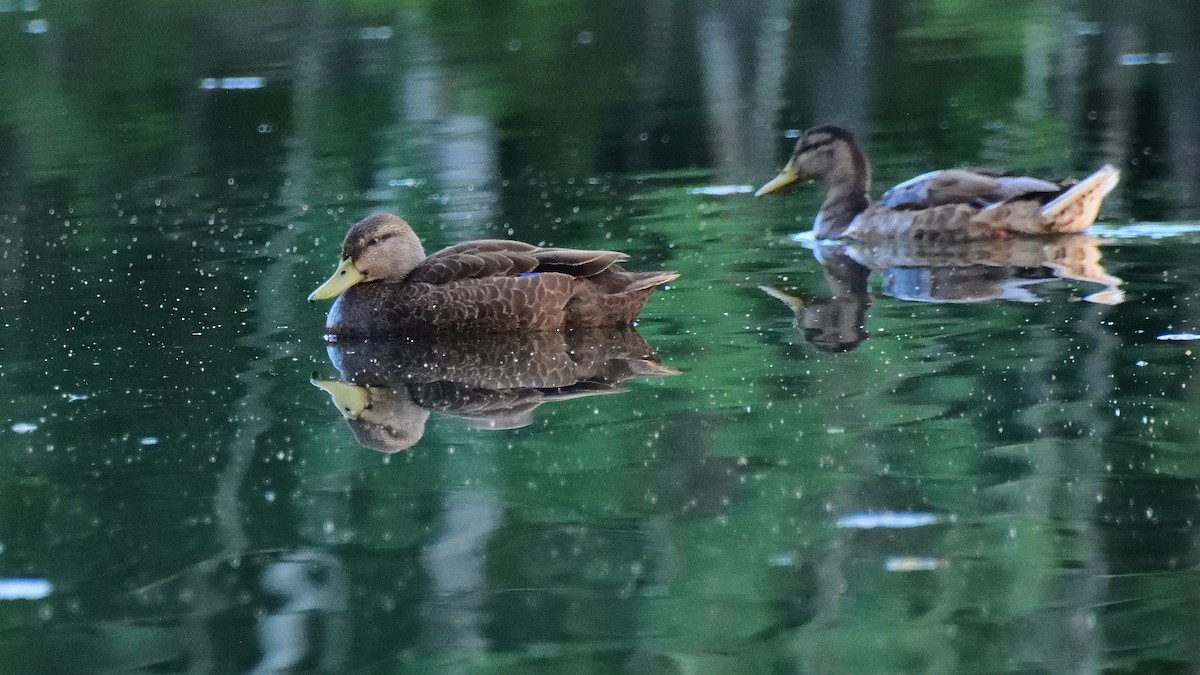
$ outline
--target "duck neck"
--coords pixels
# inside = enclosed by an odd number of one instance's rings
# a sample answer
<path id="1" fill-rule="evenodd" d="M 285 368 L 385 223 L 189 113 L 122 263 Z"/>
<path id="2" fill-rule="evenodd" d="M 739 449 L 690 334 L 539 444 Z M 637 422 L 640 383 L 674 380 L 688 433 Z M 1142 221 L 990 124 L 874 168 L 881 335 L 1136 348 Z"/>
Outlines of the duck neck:
<path id="1" fill-rule="evenodd" d="M 845 142 L 833 170 L 826 174 L 825 179 L 827 191 L 825 200 L 818 215 L 815 229 L 818 237 L 827 239 L 840 237 L 856 216 L 866 209 L 870 203 L 869 193 L 870 183 L 870 168 L 864 152 L 855 145 Z"/>

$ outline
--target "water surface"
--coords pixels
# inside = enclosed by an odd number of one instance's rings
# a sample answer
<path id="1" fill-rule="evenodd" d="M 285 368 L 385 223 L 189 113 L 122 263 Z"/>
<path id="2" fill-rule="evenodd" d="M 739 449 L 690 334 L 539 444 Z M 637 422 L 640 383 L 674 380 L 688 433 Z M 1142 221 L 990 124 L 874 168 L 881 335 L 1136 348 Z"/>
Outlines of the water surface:
<path id="1" fill-rule="evenodd" d="M 955 3 L 673 3 L 651 0 L 615 3 L 203 4 L 0 2 L 0 401 L 0 670 L 7 672 L 1193 672 L 1198 666 L 1196 523 L 1200 505 L 1195 359 L 1200 330 L 1200 110 L 1195 3 L 1022 2 L 970 9 Z M 404 214 L 431 249 L 484 236 L 628 252 L 630 268 L 679 270 L 682 277 L 654 295 L 636 329 L 640 355 L 674 373 L 533 383 L 545 401 L 516 415 L 466 417 L 426 391 L 422 432 L 407 450 L 369 450 L 310 378 L 339 379 L 339 357 L 322 341 L 323 309 L 304 298 L 333 268 L 345 228 L 377 209 Z M 1110 161 L 1124 172 L 1089 240 L 1031 251 L 924 258 L 822 245 L 804 238 L 821 199 L 815 187 L 767 201 L 748 194 L 777 171 L 798 130 L 824 121 L 852 126 L 870 150 L 878 188 L 939 166 L 978 165 L 1067 177 Z M 569 359 L 561 345 L 529 350 Z"/>

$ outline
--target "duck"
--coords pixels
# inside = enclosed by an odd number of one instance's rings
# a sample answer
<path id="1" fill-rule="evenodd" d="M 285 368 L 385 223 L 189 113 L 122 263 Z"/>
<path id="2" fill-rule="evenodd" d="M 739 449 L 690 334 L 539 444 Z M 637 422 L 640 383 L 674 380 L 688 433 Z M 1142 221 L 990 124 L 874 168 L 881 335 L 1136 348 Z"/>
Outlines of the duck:
<path id="1" fill-rule="evenodd" d="M 495 333 L 633 324 L 655 288 L 678 278 L 677 272 L 627 272 L 618 264 L 628 259 L 626 254 L 613 251 L 541 247 L 517 241 L 492 239 L 463 242 L 427 255 L 417 235 L 404 219 L 392 214 L 372 214 L 351 227 L 344 238 L 340 261 L 332 276 L 309 295 L 309 301 L 335 299 L 325 322 L 328 339 L 469 333 Z"/>
<path id="2" fill-rule="evenodd" d="M 814 235 L 819 239 L 876 240 L 897 237 L 951 241 L 1002 239 L 1018 236 L 1040 236 L 1081 232 L 1095 221 L 1104 198 L 1119 182 L 1120 172 L 1109 164 L 1081 180 L 1052 181 L 1034 177 L 1007 175 L 984 169 L 946 169 L 923 174 L 892 187 L 877 202 L 870 199 L 871 170 L 867 155 L 850 130 L 825 124 L 805 131 L 782 171 L 754 194 L 758 197 L 782 191 L 802 181 L 823 180 L 827 194 L 814 222 Z"/>

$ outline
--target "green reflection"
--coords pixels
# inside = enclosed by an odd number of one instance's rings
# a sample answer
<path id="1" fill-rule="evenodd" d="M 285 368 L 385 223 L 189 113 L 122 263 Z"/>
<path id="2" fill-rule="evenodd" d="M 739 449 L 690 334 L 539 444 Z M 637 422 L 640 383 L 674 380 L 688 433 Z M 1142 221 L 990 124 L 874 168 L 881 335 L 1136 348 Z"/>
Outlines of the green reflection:
<path id="1" fill-rule="evenodd" d="M 1198 214 L 1195 8 L 1186 2 L 969 4 L 960 2 L 699 4 L 663 2 L 571 3 L 62 3 L 0 2 L 0 394 L 0 579 L 47 579 L 54 590 L 43 600 L 0 600 L 0 671 L 17 672 L 324 670 L 328 671 L 754 672 L 1195 670 L 1196 359 L 1191 341 L 1157 338 L 1198 332 L 1194 235 L 1176 235 Z M 459 418 L 432 415 L 414 447 L 386 457 L 365 451 L 308 377 L 329 367 L 321 335 L 324 313 L 304 302 L 349 223 L 380 209 L 420 222 L 429 249 L 479 236 L 628 252 L 636 269 L 678 269 L 682 278 L 650 301 L 637 330 L 680 375 L 629 381 L 627 393 L 542 405 L 523 428 L 481 432 Z M 1136 218 L 1157 237 L 1114 238 L 1102 248 L 1105 270 L 1124 281 L 1122 305 L 1079 302 L 1100 288 L 1074 278 L 1040 278 L 1029 302 L 933 303 L 895 292 L 877 268 L 862 282 L 871 298 L 857 349 L 832 355 L 803 340 L 791 311 L 759 286 L 810 299 L 833 295 L 814 252 L 788 236 L 808 229 L 819 204 L 811 193 L 761 204 L 739 189 L 768 179 L 792 142 L 782 132 L 824 122 L 852 125 L 869 146 L 881 187 L 936 167 L 976 164 L 1062 176 L 1112 161 L 1125 175 L 1103 216 L 1105 237 Z M 1171 64 L 1127 58 L 1138 53 L 1170 55 Z"/>

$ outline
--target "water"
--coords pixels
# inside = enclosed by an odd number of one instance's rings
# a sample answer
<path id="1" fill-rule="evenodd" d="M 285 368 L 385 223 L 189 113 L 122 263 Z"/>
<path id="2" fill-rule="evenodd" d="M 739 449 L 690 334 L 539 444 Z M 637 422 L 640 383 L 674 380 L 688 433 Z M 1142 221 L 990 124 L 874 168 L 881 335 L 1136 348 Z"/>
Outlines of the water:
<path id="1" fill-rule="evenodd" d="M 970 9 L 943 2 L 750 3 L 734 9 L 648 0 L 615 5 L 322 3 L 260 7 L 0 3 L 0 402 L 0 669 L 4 672 L 1009 672 L 1191 672 L 1197 668 L 1195 520 L 1200 516 L 1196 366 L 1200 154 L 1195 3 L 1020 3 Z M 324 308 L 304 299 L 333 269 L 345 228 L 375 209 L 403 213 L 431 249 L 475 237 L 627 251 L 632 269 L 676 269 L 683 276 L 652 297 L 634 336 L 594 338 L 583 345 L 631 345 L 646 377 L 579 367 L 579 380 L 534 381 L 502 362 L 512 352 L 576 359 L 559 339 L 499 351 L 511 405 L 464 414 L 462 390 L 390 388 L 400 406 L 423 423 L 407 450 L 371 451 L 311 379 L 341 380 L 348 358 L 321 340 Z M 820 121 L 851 125 L 869 145 L 878 188 L 940 166 L 975 164 L 1077 177 L 1107 161 L 1124 171 L 1091 238 L 1026 250 L 969 250 L 946 256 L 821 244 L 804 237 L 821 199 L 813 187 L 773 200 L 748 195 L 778 170 L 798 130 Z M 421 353 L 425 374 L 483 357 L 468 346 L 447 363 Z"/>

